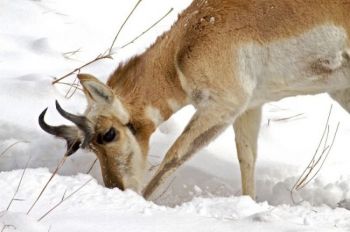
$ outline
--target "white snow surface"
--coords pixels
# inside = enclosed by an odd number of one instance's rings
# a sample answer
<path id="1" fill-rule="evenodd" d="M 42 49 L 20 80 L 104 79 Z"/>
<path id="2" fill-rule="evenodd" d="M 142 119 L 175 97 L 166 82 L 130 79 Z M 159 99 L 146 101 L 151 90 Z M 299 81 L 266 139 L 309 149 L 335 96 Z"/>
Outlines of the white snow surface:
<path id="1" fill-rule="evenodd" d="M 278 102 L 266 104 L 260 132 L 258 158 L 256 170 L 257 188 L 257 202 L 240 194 L 240 176 L 232 128 L 228 128 L 225 133 L 177 171 L 167 184 L 163 185 L 154 201 L 146 201 L 139 195 L 129 190 L 123 192 L 117 189 L 106 189 L 101 181 L 99 165 L 95 165 L 90 175 L 85 174 L 96 157 L 88 151 L 79 151 L 66 161 L 29 214 L 28 211 L 64 154 L 66 143 L 42 131 L 38 126 L 37 119 L 42 110 L 49 107 L 46 119 L 51 124 L 69 124 L 54 110 L 54 102 L 56 98 L 67 110 L 74 113 L 82 113 L 87 105 L 83 96 L 79 91 L 67 100 L 65 95 L 69 87 L 60 84 L 52 85 L 52 78 L 62 76 L 108 49 L 118 29 L 137 1 L 93 0 L 0 0 L 0 107 L 0 231 L 58 231 L 131 231 L 305 231 L 350 231 L 350 158 L 349 154 L 350 116 L 326 95 L 292 97 Z M 126 25 L 115 45 L 115 55 L 113 60 L 103 60 L 83 69 L 105 81 L 118 64 L 143 51 L 163 32 L 169 29 L 179 13 L 189 4 L 191 0 L 144 0 Z M 329 109 L 333 103 L 333 108 L 329 123 L 329 145 L 339 121 L 340 126 L 331 152 L 318 175 L 300 191 L 294 193 L 295 204 L 292 200 L 290 190 L 310 161 L 322 136 Z M 160 126 L 151 139 L 150 165 L 158 164 L 166 151 L 182 130 L 194 111 L 192 107 L 186 107 Z M 134 43 L 123 49 L 118 48 L 142 32 L 172 7 L 174 11 L 162 22 Z M 91 178 L 89 183 L 40 220 L 45 213 Z M 28 158 L 31 159 L 20 186 L 18 185 Z M 74 75 L 65 81 L 73 82 Z M 14 201 L 7 210 L 12 197 Z"/>

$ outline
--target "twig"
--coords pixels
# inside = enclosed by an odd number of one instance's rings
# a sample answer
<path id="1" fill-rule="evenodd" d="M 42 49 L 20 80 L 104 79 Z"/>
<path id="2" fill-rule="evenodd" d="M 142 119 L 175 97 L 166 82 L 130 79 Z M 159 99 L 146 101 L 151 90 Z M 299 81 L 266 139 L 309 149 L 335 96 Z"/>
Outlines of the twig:
<path id="1" fill-rule="evenodd" d="M 328 142 L 329 130 L 329 126 L 327 126 L 325 139 L 324 144 L 324 148 L 318 158 L 316 162 L 316 156 L 318 153 L 318 148 L 316 151 L 314 155 L 309 164 L 301 176 L 302 178 L 297 182 L 299 183 L 295 186 L 295 190 L 297 190 L 301 189 L 300 187 L 308 178 L 311 173 L 313 168 L 317 165 L 323 156 L 327 151 L 329 148 L 329 146 L 326 146 L 327 140 Z M 305 176 L 304 174 L 308 171 L 308 172 Z"/>
<path id="2" fill-rule="evenodd" d="M 149 31 L 153 28 L 165 18 L 175 9 L 173 8 L 171 8 L 168 12 L 159 19 L 144 31 L 133 39 L 122 46 L 121 45 L 120 49 L 124 48 L 129 45 L 133 43 L 138 39 Z"/>
<path id="3" fill-rule="evenodd" d="M 338 122 L 335 133 L 334 134 L 333 139 L 330 146 L 327 147 L 328 150 L 319 168 L 316 172 L 307 182 L 297 189 L 298 190 L 302 189 L 303 188 L 311 181 L 312 181 L 322 168 L 332 148 L 334 144 L 335 140 L 339 127 L 340 123 Z M 320 160 L 319 158 L 318 162 L 319 160 Z M 317 163 L 315 165 L 318 163 L 317 161 Z"/>
<path id="4" fill-rule="evenodd" d="M 104 59 L 112 59 L 111 55 L 109 54 L 105 55 L 99 54 L 97 57 L 90 61 L 84 64 L 63 76 L 53 81 L 52 84 L 56 84 L 56 83 L 73 74 L 79 71 L 83 68 L 90 65 L 91 64 L 99 60 Z"/>
<path id="5" fill-rule="evenodd" d="M 36 199 L 32 205 L 27 212 L 27 216 L 29 214 L 40 198 L 44 192 L 51 181 L 57 173 L 60 168 L 62 167 L 68 156 L 65 155 L 61 160 L 57 166 L 55 170 L 52 174 L 48 181 L 47 181 L 45 185 Z"/>
<path id="6" fill-rule="evenodd" d="M 74 55 L 82 50 L 81 49 L 81 48 L 71 51 L 67 52 L 62 53 L 64 54 L 62 55 Z"/>
<path id="7" fill-rule="evenodd" d="M 83 89 L 78 87 L 80 86 L 77 84 L 72 83 L 60 82 L 56 83 L 59 84 L 70 86 L 75 88 L 81 91 L 83 91 Z"/>
<path id="8" fill-rule="evenodd" d="M 16 227 L 14 225 L 10 225 L 7 224 L 3 225 L 3 227 L 1 231 L 2 232 L 7 228 L 14 228 L 12 229 L 16 230 Z"/>
<path id="9" fill-rule="evenodd" d="M 77 80 L 77 78 L 75 78 L 71 86 L 67 92 L 65 96 L 65 97 L 69 99 L 74 95 L 77 90 L 79 85 L 77 84 L 75 84 Z M 68 95 L 71 91 L 73 89 L 74 87 L 74 89 L 69 97 Z"/>
<path id="10" fill-rule="evenodd" d="M 329 130 L 329 121 L 332 109 L 332 105 L 331 107 L 328 114 L 324 130 L 322 134 L 321 138 L 313 156 L 310 162 L 307 167 L 302 174 L 300 178 L 297 182 L 295 187 L 299 186 L 297 184 L 298 182 L 302 182 L 301 183 L 305 180 L 301 181 L 302 177 L 307 171 L 313 165 L 314 161 L 315 160 L 322 143 L 325 137 L 326 142 L 328 140 Z M 326 138 L 325 136 L 326 134 Z M 307 175 L 306 176 L 307 178 Z"/>
<path id="11" fill-rule="evenodd" d="M 62 196 L 61 201 L 63 201 L 65 197 L 67 192 L 67 188 L 66 188 Z"/>
<path id="12" fill-rule="evenodd" d="M 17 194 L 21 185 L 23 178 L 28 167 L 30 161 L 32 157 L 30 156 L 27 162 L 26 163 L 25 167 L 21 175 L 20 180 L 18 184 L 14 194 L 6 209 L 8 211 L 10 208 L 13 202 L 14 201 Z"/>
<path id="13" fill-rule="evenodd" d="M 329 128 L 329 121 L 332 109 L 332 105 L 331 105 L 327 118 L 326 122 L 325 127 L 320 140 L 318 145 L 310 162 L 301 175 L 298 180 L 293 187 L 292 190 L 294 190 L 296 186 L 300 183 L 304 175 L 307 171 L 308 169 L 313 163 L 320 148 L 326 134 L 328 134 L 327 132 L 327 128 Z"/>
<path id="14" fill-rule="evenodd" d="M 87 174 L 91 174 L 90 173 L 92 170 L 98 159 L 96 158 L 92 164 L 91 165 L 87 172 Z"/>
<path id="15" fill-rule="evenodd" d="M 3 152 L 2 150 L 2 154 L 1 152 L 0 157 L 2 156 L 13 147 L 18 144 L 21 143 L 29 143 L 31 142 L 27 141 L 23 140 L 25 141 L 19 141 L 15 142 L 7 147 Z"/>
<path id="16" fill-rule="evenodd" d="M 84 64 L 70 72 L 56 79 L 51 84 L 55 84 L 59 82 L 65 78 L 71 75 L 92 64 L 99 60 L 106 59 L 113 59 L 112 54 L 113 56 L 113 48 L 118 37 L 125 25 L 140 3 L 142 2 L 142 0 L 138 0 L 138 1 L 123 23 L 119 29 L 110 46 L 108 50 L 103 53 L 98 55 L 97 57 L 90 61 Z M 124 48 L 130 44 L 134 43 L 134 42 L 150 30 L 155 26 L 173 11 L 172 7 L 167 13 L 153 24 L 147 29 L 139 35 L 129 42 L 123 45 L 121 48 Z"/>
<path id="17" fill-rule="evenodd" d="M 328 144 L 329 131 L 330 133 L 329 121 L 331 114 L 332 110 L 332 106 L 331 105 L 328 115 L 322 135 L 314 154 L 311 160 L 298 179 L 290 191 L 291 195 L 291 199 L 295 205 L 294 194 L 293 196 L 294 191 L 298 191 L 305 187 L 305 186 L 313 180 L 320 171 L 329 155 L 332 148 L 334 144 L 335 140 L 339 127 L 340 123 L 338 123 L 335 131 L 333 137 L 332 141 L 330 145 L 326 145 Z M 319 153 L 320 148 L 322 144 L 323 142 L 323 149 L 318 157 L 317 156 Z M 311 175 L 317 166 L 319 166 L 319 167 L 313 175 Z M 319 165 L 320 161 L 322 163 Z"/>
<path id="18" fill-rule="evenodd" d="M 59 206 L 65 201 L 75 194 L 88 184 L 89 182 L 93 180 L 93 178 L 91 178 L 82 185 L 77 189 L 71 193 L 71 194 L 66 197 L 64 197 L 65 193 L 64 194 L 61 200 L 49 210 L 37 220 L 40 221 L 48 215 Z"/>
<path id="19" fill-rule="evenodd" d="M 119 29 L 115 37 L 114 38 L 112 43 L 108 51 L 103 54 L 99 54 L 97 57 L 90 61 L 84 64 L 63 76 L 53 81 L 52 84 L 56 84 L 57 83 L 63 79 L 79 71 L 83 68 L 90 65 L 90 64 L 94 63 L 99 60 L 106 59 L 113 59 L 112 55 L 112 51 L 114 44 L 123 28 L 126 23 L 137 7 L 141 2 L 143 0 L 139 0 L 133 9 L 129 14 L 127 18 L 124 21 L 122 25 Z"/>
<path id="20" fill-rule="evenodd" d="M 74 55 L 81 51 L 81 48 L 68 52 L 66 52 L 62 54 L 66 59 L 72 59 L 72 58 L 68 56 Z"/>
<path id="21" fill-rule="evenodd" d="M 112 42 L 107 54 L 112 54 L 112 50 L 117 39 L 120 33 L 131 16 L 141 2 L 143 0 L 138 0 L 138 2 L 137 2 L 132 10 L 124 21 L 113 40 L 113 42 Z"/>
<path id="22" fill-rule="evenodd" d="M 297 118 L 303 115 L 304 115 L 304 113 L 300 113 L 298 114 L 286 117 L 279 118 L 273 119 L 270 120 L 272 121 L 285 121 Z"/>
<path id="23" fill-rule="evenodd" d="M 268 119 L 268 125 L 269 127 L 271 121 L 276 122 L 288 121 L 294 119 L 298 119 L 302 118 L 300 116 L 304 115 L 304 113 L 300 113 L 298 114 L 286 117 L 271 119 L 272 118 Z"/>

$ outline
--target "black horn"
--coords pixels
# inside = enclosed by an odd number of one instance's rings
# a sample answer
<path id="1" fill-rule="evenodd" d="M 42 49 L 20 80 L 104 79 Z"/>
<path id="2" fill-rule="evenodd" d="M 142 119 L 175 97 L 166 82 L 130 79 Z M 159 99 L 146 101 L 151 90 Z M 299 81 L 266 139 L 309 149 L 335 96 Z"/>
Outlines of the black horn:
<path id="1" fill-rule="evenodd" d="M 47 107 L 39 116 L 39 117 L 38 121 L 40 126 L 44 131 L 48 133 L 56 136 L 65 139 L 67 143 L 67 151 L 65 155 L 69 156 L 76 152 L 79 148 L 81 142 L 78 136 L 78 131 L 76 128 L 68 126 L 63 125 L 59 126 L 52 126 L 47 124 L 44 119 L 45 115 L 47 111 Z"/>
<path id="2" fill-rule="evenodd" d="M 69 120 L 75 124 L 84 134 L 84 140 L 81 146 L 82 148 L 86 148 L 88 144 L 89 144 L 93 137 L 93 129 L 91 125 L 90 127 L 91 124 L 88 119 L 84 116 L 80 116 L 72 114 L 64 110 L 60 105 L 56 99 L 56 108 L 59 113 L 65 118 Z"/>

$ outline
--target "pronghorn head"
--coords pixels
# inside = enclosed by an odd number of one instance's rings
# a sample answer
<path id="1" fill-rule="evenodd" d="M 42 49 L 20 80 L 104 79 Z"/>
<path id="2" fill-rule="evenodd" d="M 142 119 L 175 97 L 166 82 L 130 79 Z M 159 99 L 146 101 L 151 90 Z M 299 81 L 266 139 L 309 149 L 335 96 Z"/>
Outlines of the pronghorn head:
<path id="1" fill-rule="evenodd" d="M 51 126 L 45 123 L 44 118 L 46 111 L 45 109 L 39 117 L 39 123 L 42 129 L 49 133 L 65 139 L 67 142 L 67 151 L 66 155 L 70 155 L 80 148 L 87 148 L 93 150 L 96 154 L 100 162 L 104 182 L 107 187 L 117 187 L 122 190 L 130 188 L 136 191 L 140 191 L 141 184 L 143 177 L 145 171 L 148 147 L 148 142 L 151 132 L 139 133 L 137 127 L 135 126 L 128 108 L 115 93 L 112 89 L 92 76 L 87 74 L 79 74 L 78 77 L 83 88 L 88 104 L 84 115 L 80 116 L 74 115 L 63 110 L 56 100 L 56 108 L 61 115 L 75 124 L 75 126 Z"/>

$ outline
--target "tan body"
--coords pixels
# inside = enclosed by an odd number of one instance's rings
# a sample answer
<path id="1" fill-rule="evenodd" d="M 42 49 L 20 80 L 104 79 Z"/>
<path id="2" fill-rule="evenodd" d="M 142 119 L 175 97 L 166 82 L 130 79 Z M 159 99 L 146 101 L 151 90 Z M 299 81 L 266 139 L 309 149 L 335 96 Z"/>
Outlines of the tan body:
<path id="1" fill-rule="evenodd" d="M 145 53 L 132 59 L 117 69 L 111 76 L 104 91 L 110 88 L 128 115 L 127 121 L 135 126 L 136 130 L 135 138 L 138 146 L 131 149 L 142 151 L 138 162 L 130 163 L 126 176 L 133 176 L 137 181 L 128 182 L 117 180 L 123 184 L 108 185 L 107 181 L 124 178 L 122 174 L 117 174 L 109 169 L 121 169 L 118 165 L 109 166 L 100 161 L 107 186 L 129 187 L 140 190 L 147 155 L 149 139 L 157 126 L 186 104 L 194 105 L 197 111 L 183 132 L 169 150 L 156 173 L 144 190 L 143 194 L 147 199 L 165 179 L 197 151 L 205 146 L 230 125 L 234 126 L 238 156 L 241 170 L 243 194 L 255 197 L 254 178 L 254 171 L 261 114 L 261 107 L 264 103 L 295 95 L 327 92 L 346 109 L 350 111 L 350 47 L 349 43 L 350 21 L 348 15 L 350 11 L 350 0 L 299 0 L 194 0 L 190 7 L 182 13 L 170 31 L 161 36 Z M 126 154 L 120 147 L 128 141 L 119 140 L 114 144 L 102 148 L 91 141 L 94 150 L 116 160 Z M 102 86 L 96 79 L 86 75 L 80 75 L 85 90 L 92 95 L 86 82 Z M 86 116 L 105 114 L 102 109 L 87 110 Z M 114 117 L 120 118 L 119 113 L 114 111 Z M 96 124 L 98 116 L 90 120 Z M 118 147 L 117 151 L 111 152 L 113 146 Z M 124 129 L 117 127 L 123 134 Z"/>

